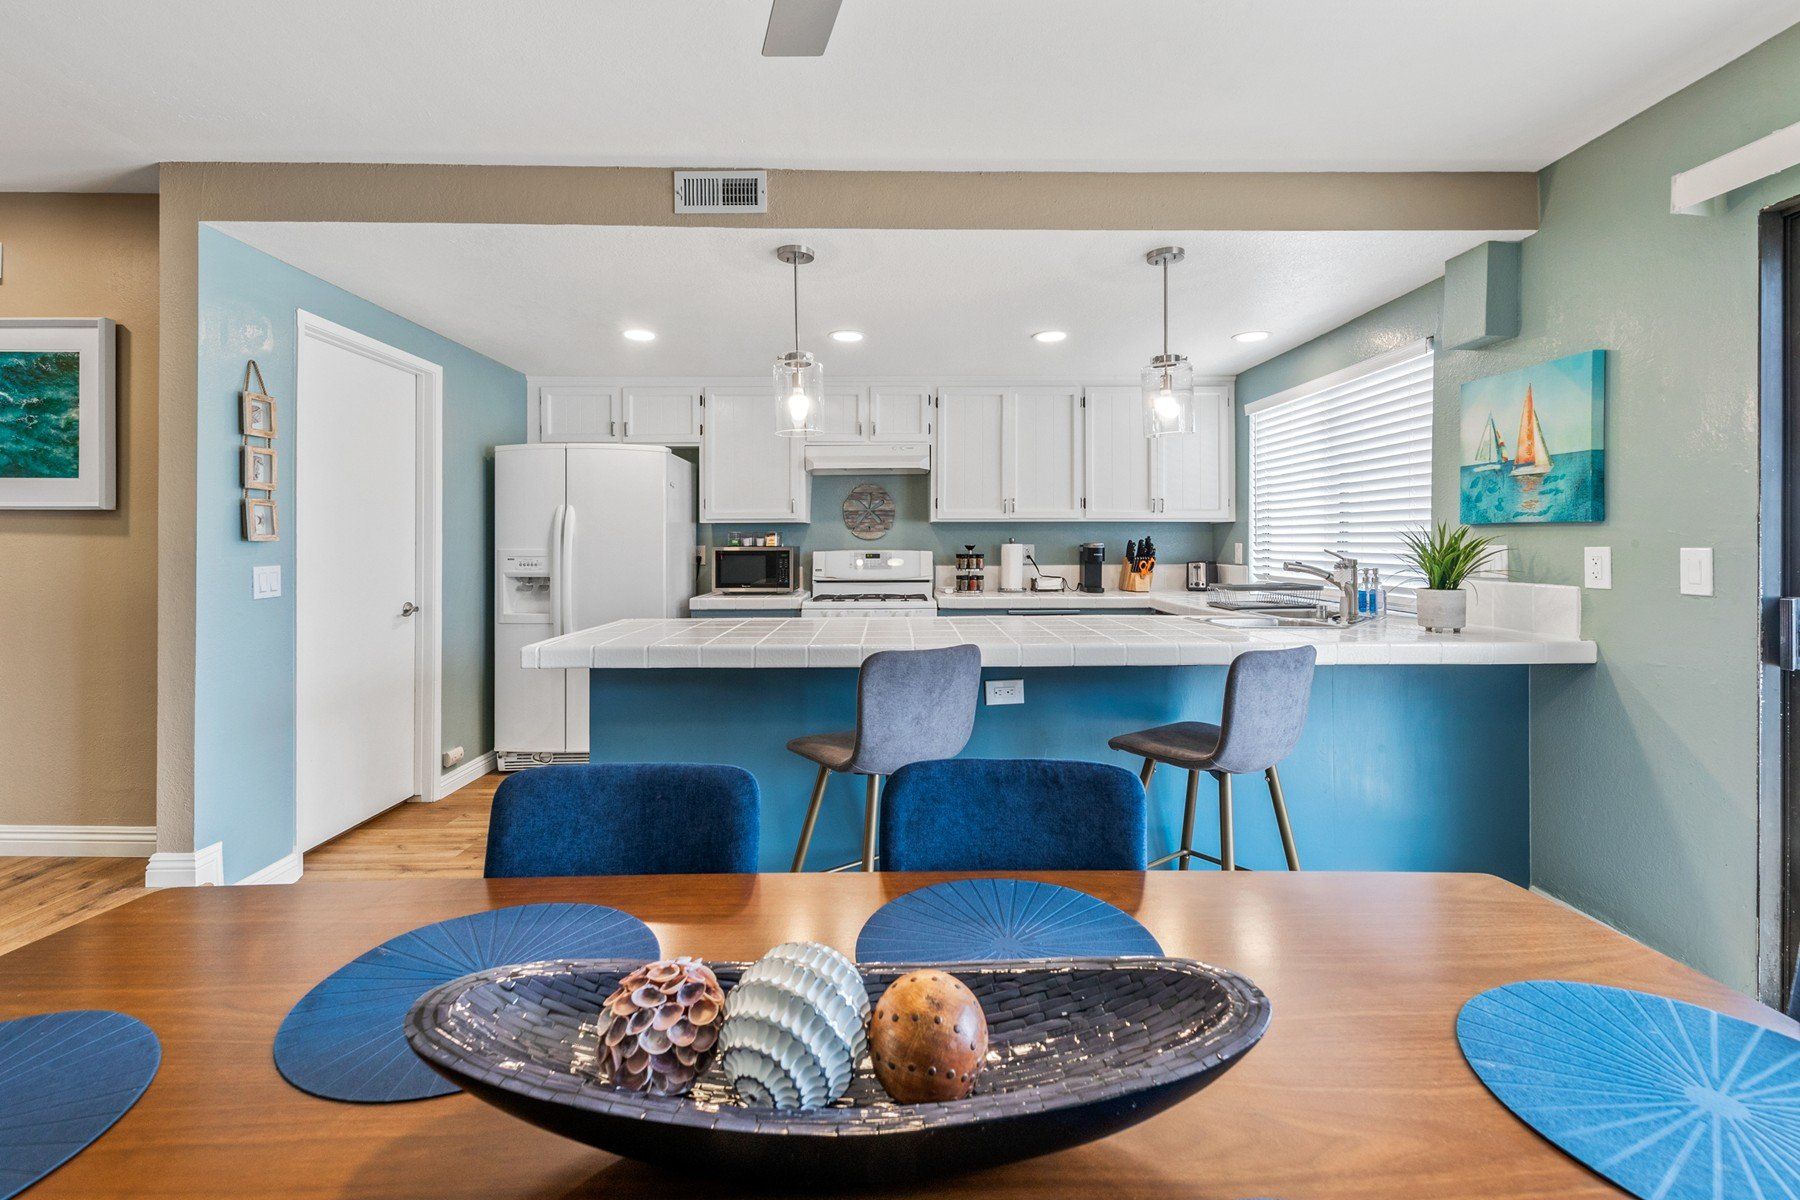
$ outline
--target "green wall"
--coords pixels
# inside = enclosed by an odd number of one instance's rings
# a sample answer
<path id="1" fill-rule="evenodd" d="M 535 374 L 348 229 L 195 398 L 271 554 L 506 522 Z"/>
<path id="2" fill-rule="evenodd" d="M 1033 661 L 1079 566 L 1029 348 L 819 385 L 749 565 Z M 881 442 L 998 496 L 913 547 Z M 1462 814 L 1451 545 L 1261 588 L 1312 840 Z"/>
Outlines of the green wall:
<path id="1" fill-rule="evenodd" d="M 1670 177 L 1800 119 L 1799 27 L 1783 34 L 1545 169 L 1540 176 L 1542 223 L 1523 247 L 1523 326 L 1516 340 L 1438 356 L 1434 509 L 1439 518 L 1456 519 L 1458 389 L 1470 380 L 1595 347 L 1609 350 L 1607 522 L 1595 525 L 1501 527 L 1516 579 L 1579 585 L 1583 546 L 1611 546 L 1613 589 L 1583 592 L 1583 629 L 1601 648 L 1598 666 L 1532 669 L 1530 755 L 1533 884 L 1742 990 L 1756 986 L 1758 585 L 1757 213 L 1800 192 L 1800 168 L 1732 193 L 1722 216 L 1670 215 Z M 1239 377 L 1240 404 L 1435 328 L 1436 291 L 1428 287 Z M 1715 548 L 1715 596 L 1680 597 L 1676 559 L 1682 545 Z"/>

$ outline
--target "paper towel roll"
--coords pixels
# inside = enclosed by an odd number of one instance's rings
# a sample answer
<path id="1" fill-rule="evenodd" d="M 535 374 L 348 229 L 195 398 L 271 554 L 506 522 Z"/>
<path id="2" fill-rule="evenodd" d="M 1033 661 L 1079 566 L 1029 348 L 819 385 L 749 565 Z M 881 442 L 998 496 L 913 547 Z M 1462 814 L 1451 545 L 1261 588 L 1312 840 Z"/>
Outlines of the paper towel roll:
<path id="1" fill-rule="evenodd" d="M 1025 546 L 1015 543 L 1008 543 L 1001 546 L 1000 590 L 1006 592 L 1020 592 L 1024 590 L 1024 572 Z"/>

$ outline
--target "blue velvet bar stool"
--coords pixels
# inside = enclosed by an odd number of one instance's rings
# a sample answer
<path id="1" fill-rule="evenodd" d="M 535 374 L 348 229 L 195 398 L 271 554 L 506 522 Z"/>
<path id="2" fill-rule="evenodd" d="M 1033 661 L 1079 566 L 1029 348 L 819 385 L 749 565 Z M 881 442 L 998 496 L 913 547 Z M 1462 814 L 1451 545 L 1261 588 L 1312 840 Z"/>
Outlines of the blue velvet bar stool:
<path id="1" fill-rule="evenodd" d="M 1108 764 L 1074 761 L 961 759 L 913 763 L 896 771 L 883 791 L 880 836 L 884 870 L 901 871 L 1145 870 L 1146 863 L 1146 797 L 1141 783 L 1130 772 Z"/>
<path id="2" fill-rule="evenodd" d="M 1290 753 L 1304 730 L 1316 657 L 1313 646 L 1247 652 L 1234 659 L 1228 671 L 1220 723 L 1179 722 L 1113 737 L 1108 746 L 1144 758 L 1140 780 L 1147 789 L 1159 762 L 1189 771 L 1181 847 L 1149 864 L 1153 867 L 1175 860 L 1183 871 L 1195 857 L 1218 864 L 1225 871 L 1235 870 L 1232 776 L 1259 771 L 1266 776 L 1288 870 L 1299 870 L 1299 862 L 1276 765 Z M 1220 855 L 1216 858 L 1193 849 L 1199 775 L 1204 771 L 1214 776 L 1219 789 Z"/>
<path id="3" fill-rule="evenodd" d="M 802 736 L 789 741 L 786 748 L 820 766 L 791 870 L 802 871 L 830 775 L 835 772 L 867 776 L 861 868 L 868 872 L 875 868 L 880 802 L 880 779 L 913 762 L 952 758 L 965 747 L 971 734 L 980 685 L 980 650 L 974 645 L 963 645 L 938 649 L 876 652 L 863 661 L 859 674 L 856 729 L 850 731 Z M 831 869 L 844 870 L 860 864 L 854 862 Z"/>
<path id="4" fill-rule="evenodd" d="M 545 766 L 513 774 L 500 784 L 491 809 L 484 874 L 488 878 L 756 872 L 761 808 L 758 787 L 752 774 L 732 765 L 619 763 Z"/>

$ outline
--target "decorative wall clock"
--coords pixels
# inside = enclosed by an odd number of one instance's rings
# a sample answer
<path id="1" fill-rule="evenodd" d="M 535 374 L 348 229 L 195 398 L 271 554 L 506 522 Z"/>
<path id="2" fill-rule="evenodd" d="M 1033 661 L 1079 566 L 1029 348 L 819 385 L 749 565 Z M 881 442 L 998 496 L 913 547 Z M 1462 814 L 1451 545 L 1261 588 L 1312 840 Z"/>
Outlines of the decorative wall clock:
<path id="1" fill-rule="evenodd" d="M 860 540 L 879 540 L 892 529 L 895 519 L 895 504 L 889 492 L 879 485 L 864 483 L 852 488 L 842 506 L 843 521 L 848 530 Z"/>

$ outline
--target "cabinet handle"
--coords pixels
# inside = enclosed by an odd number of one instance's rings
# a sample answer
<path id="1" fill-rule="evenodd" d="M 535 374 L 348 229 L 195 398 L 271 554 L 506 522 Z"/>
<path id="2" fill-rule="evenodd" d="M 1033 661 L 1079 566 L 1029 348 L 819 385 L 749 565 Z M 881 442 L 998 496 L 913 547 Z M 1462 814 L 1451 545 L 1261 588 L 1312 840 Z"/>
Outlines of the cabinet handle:
<path id="1" fill-rule="evenodd" d="M 616 437 L 618 432 L 616 419 L 609 421 L 609 437 Z"/>
<path id="2" fill-rule="evenodd" d="M 624 434 L 627 439 L 631 436 L 631 422 L 628 418 L 624 424 Z"/>

